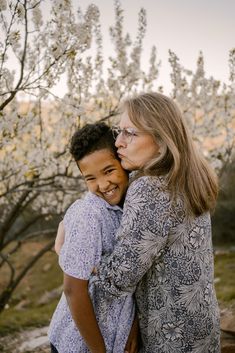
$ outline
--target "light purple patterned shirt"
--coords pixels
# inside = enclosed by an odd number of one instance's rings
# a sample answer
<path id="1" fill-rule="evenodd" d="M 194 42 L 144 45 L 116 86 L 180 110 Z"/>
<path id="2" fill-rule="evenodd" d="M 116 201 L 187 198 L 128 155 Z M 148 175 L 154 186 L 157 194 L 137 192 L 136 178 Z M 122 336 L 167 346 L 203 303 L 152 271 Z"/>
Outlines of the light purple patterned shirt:
<path id="1" fill-rule="evenodd" d="M 91 193 L 87 193 L 86 197 L 82 200 L 78 200 L 73 203 L 67 211 L 64 218 L 65 236 L 65 240 L 59 258 L 59 263 L 62 269 L 66 274 L 76 278 L 85 280 L 89 279 L 92 269 L 98 265 L 103 255 L 109 255 L 113 250 L 116 239 L 115 235 L 120 223 L 122 215 L 122 209 L 118 206 L 111 206 L 104 200 Z M 125 346 L 134 317 L 134 309 L 133 296 L 129 294 L 116 298 L 104 293 L 102 289 L 89 284 L 89 292 L 94 308 L 99 326 L 105 342 L 107 353 L 123 353 Z M 61 353 L 88 353 L 89 351 L 72 318 L 64 293 L 63 293 L 52 318 L 49 330 L 49 340 L 57 349 Z"/>

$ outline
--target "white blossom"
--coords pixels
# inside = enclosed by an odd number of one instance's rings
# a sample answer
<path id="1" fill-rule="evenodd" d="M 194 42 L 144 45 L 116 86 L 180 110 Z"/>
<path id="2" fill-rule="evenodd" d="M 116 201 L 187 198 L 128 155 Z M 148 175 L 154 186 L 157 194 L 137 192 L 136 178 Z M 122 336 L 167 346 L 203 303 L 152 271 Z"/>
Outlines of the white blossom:
<path id="1" fill-rule="evenodd" d="M 0 0 L 0 12 L 6 10 L 7 8 L 7 1 L 5 0 Z"/>
<path id="2" fill-rule="evenodd" d="M 37 6 L 38 7 L 34 7 L 33 10 L 33 21 L 36 27 L 37 28 L 39 29 L 40 27 L 40 25 L 41 27 L 43 23 L 41 9 Z"/>

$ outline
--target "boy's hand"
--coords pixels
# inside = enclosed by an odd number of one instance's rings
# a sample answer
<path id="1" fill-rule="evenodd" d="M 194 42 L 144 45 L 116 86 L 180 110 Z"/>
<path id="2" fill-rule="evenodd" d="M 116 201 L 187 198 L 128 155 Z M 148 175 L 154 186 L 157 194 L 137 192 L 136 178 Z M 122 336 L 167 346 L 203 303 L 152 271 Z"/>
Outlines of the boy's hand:
<path id="1" fill-rule="evenodd" d="M 132 326 L 125 348 L 124 353 L 138 353 L 139 347 L 140 338 L 139 335 L 140 335 L 139 330 L 139 323 L 137 317 L 135 317 Z"/>
<path id="2" fill-rule="evenodd" d="M 63 222 L 62 220 L 59 224 L 56 237 L 55 242 L 55 247 L 54 245 L 55 251 L 56 252 L 58 256 L 59 255 L 61 248 L 63 245 L 65 237 L 65 232 Z"/>

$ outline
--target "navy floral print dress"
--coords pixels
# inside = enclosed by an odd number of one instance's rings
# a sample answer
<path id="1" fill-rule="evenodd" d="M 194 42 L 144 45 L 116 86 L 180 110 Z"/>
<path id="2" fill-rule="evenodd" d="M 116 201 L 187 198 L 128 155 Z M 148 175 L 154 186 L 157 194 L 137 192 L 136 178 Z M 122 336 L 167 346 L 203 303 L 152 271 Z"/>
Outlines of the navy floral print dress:
<path id="1" fill-rule="evenodd" d="M 219 311 L 216 298 L 213 279 L 213 257 L 210 216 L 207 212 L 199 217 L 190 216 L 186 214 L 183 200 L 179 195 L 173 205 L 172 200 L 167 191 L 163 177 L 148 177 L 144 176 L 137 179 L 131 183 L 127 193 L 121 225 L 118 231 L 118 241 L 111 256 L 103 259 L 96 278 L 96 284 L 106 291 L 115 296 L 121 296 L 135 291 L 135 295 L 143 345 L 140 353 L 181 353 L 185 352 L 204 353 L 220 353 L 220 345 Z"/>

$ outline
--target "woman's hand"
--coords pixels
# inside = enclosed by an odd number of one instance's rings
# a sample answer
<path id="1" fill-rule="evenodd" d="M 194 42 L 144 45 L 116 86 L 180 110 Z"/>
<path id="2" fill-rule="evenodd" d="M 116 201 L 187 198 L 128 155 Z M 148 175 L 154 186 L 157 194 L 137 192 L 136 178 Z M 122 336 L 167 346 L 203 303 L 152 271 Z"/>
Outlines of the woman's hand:
<path id="1" fill-rule="evenodd" d="M 138 353 L 139 348 L 140 344 L 140 339 L 139 324 L 137 316 L 135 316 L 129 336 L 126 344 L 124 353 Z"/>
<path id="2" fill-rule="evenodd" d="M 97 268 L 95 266 L 92 271 L 92 275 L 96 275 L 98 272 Z"/>
<path id="3" fill-rule="evenodd" d="M 55 242 L 55 247 L 54 245 L 55 251 L 56 252 L 58 256 L 59 255 L 61 248 L 63 245 L 65 237 L 65 232 L 63 222 L 62 220 L 59 224 L 56 237 Z"/>

